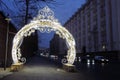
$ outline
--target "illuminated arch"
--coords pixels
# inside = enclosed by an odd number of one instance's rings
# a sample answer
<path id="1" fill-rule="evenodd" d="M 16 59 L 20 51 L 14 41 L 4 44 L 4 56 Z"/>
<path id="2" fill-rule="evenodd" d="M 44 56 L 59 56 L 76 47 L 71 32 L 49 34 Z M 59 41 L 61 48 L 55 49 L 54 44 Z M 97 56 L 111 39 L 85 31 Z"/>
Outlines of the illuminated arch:
<path id="1" fill-rule="evenodd" d="M 15 36 L 13 41 L 12 54 L 13 64 L 15 64 L 19 62 L 20 59 L 21 61 L 22 56 L 20 51 L 20 47 L 22 43 L 24 37 L 30 36 L 32 32 L 33 33 L 36 31 L 34 30 L 39 30 L 41 32 L 46 32 L 48 33 L 52 31 L 56 31 L 54 32 L 59 35 L 62 38 L 66 40 L 67 48 L 68 46 L 67 57 L 66 55 L 68 63 L 69 64 L 73 64 L 76 56 L 75 43 L 75 41 L 73 37 L 66 28 L 62 27 L 60 23 L 54 18 L 54 14 L 53 11 L 52 11 L 47 7 L 46 7 L 41 10 L 39 12 L 37 16 L 38 17 L 36 17 L 28 24 L 23 27 Z"/>

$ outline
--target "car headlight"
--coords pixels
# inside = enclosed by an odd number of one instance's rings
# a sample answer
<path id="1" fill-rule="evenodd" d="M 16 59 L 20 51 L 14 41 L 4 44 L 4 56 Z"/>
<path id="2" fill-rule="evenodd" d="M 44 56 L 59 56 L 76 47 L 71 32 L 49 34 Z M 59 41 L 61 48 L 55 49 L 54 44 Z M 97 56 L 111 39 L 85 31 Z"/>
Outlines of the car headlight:
<path id="1" fill-rule="evenodd" d="M 109 61 L 107 58 L 106 61 Z"/>
<path id="2" fill-rule="evenodd" d="M 104 59 L 101 59 L 101 61 L 104 61 Z"/>

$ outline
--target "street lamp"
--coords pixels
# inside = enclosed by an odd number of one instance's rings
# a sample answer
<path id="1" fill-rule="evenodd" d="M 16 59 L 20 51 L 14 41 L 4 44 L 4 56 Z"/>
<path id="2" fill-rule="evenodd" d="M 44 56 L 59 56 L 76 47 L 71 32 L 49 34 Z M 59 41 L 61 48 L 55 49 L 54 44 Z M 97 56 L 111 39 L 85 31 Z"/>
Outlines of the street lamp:
<path id="1" fill-rule="evenodd" d="M 6 69 L 7 62 L 7 58 L 8 46 L 8 42 L 9 30 L 9 23 L 11 19 L 9 18 L 5 18 L 5 19 L 7 22 L 7 26 L 6 39 L 6 45 L 5 56 L 4 69 L 5 71 Z"/>

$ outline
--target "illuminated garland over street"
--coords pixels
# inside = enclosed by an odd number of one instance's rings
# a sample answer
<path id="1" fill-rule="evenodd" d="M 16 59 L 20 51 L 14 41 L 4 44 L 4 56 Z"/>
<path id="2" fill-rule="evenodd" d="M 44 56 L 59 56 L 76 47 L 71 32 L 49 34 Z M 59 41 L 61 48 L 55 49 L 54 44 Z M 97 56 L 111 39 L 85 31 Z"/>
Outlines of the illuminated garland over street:
<path id="1" fill-rule="evenodd" d="M 38 30 L 43 33 L 45 32 L 50 33 L 51 31 L 55 31 L 55 33 L 59 35 L 62 38 L 66 40 L 67 48 L 68 46 L 67 57 L 66 55 L 68 63 L 69 64 L 73 64 L 76 56 L 75 43 L 75 41 L 73 37 L 69 32 L 68 30 L 61 26 L 61 24 L 54 18 L 54 14 L 53 11 L 51 11 L 46 5 L 46 7 L 39 11 L 37 17 L 36 17 L 28 24 L 23 27 L 15 36 L 13 41 L 12 54 L 13 64 L 15 64 L 19 62 L 23 59 L 20 51 L 20 47 L 22 43 L 24 37 L 30 36 L 31 34 L 35 32 L 35 30 Z"/>

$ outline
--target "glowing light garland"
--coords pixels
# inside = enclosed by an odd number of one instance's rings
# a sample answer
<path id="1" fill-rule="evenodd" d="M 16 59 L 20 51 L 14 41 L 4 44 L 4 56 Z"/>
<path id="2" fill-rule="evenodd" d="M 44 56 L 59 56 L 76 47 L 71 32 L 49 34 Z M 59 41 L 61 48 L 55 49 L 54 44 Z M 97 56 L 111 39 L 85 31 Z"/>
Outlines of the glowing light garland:
<path id="1" fill-rule="evenodd" d="M 66 40 L 67 48 L 68 46 L 67 57 L 66 55 L 68 63 L 66 64 L 73 64 L 76 56 L 75 43 L 75 41 L 73 37 L 66 28 L 62 27 L 60 23 L 59 23 L 57 19 L 54 18 L 54 12 L 51 10 L 46 6 L 46 7 L 39 11 L 37 17 L 36 17 L 28 24 L 23 27 L 15 36 L 13 41 L 12 54 L 13 64 L 15 64 L 21 61 L 23 61 L 23 63 L 25 63 L 24 61 L 26 61 L 25 58 L 23 58 L 20 51 L 20 47 L 22 43 L 24 37 L 30 36 L 31 34 L 35 32 L 35 30 L 38 30 L 43 33 L 45 32 L 50 33 L 51 31 L 55 31 L 56 33 L 57 34 L 62 38 Z"/>

